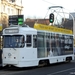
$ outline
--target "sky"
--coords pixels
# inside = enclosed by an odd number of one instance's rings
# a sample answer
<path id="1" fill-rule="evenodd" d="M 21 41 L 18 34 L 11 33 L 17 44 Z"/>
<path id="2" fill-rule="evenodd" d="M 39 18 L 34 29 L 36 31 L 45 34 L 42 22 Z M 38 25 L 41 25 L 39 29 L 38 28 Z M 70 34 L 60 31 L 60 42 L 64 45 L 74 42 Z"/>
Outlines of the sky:
<path id="1" fill-rule="evenodd" d="M 48 10 L 48 7 L 53 6 L 61 6 L 65 8 L 68 12 L 75 12 L 75 8 L 74 4 L 75 6 L 75 1 L 73 0 L 22 0 L 23 8 L 24 6 L 23 10 L 22 14 L 23 14 L 25 18 L 44 18 Z"/>

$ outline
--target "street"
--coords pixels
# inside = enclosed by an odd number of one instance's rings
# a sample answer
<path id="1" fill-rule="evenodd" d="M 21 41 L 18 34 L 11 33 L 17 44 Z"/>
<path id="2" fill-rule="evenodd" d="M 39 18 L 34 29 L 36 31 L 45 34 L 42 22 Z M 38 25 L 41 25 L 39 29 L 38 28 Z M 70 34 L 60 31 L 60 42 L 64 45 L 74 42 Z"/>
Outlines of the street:
<path id="1" fill-rule="evenodd" d="M 0 75 L 75 75 L 75 60 L 70 63 L 62 63 L 54 64 L 42 67 L 37 67 L 29 68 L 15 69 L 6 69 L 0 70 Z"/>

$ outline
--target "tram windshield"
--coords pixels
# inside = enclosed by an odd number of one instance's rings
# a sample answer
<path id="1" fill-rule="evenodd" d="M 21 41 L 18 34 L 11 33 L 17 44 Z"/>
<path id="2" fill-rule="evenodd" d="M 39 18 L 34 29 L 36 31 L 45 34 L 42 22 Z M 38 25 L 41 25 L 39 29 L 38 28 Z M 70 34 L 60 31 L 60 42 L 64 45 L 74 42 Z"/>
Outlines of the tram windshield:
<path id="1" fill-rule="evenodd" d="M 24 36 L 22 35 L 4 35 L 3 40 L 4 44 L 3 42 L 3 47 L 6 48 L 20 48 L 24 47 Z"/>

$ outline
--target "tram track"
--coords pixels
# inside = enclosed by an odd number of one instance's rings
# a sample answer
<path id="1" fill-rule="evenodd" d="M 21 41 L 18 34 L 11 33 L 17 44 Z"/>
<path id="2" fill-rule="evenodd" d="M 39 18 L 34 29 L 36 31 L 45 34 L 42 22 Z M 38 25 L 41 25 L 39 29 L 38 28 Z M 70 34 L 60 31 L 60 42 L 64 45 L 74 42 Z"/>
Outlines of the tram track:
<path id="1" fill-rule="evenodd" d="M 10 75 L 16 73 L 18 73 L 20 70 L 20 69 L 13 67 L 3 67 L 0 71 L 0 75 Z M 21 70 L 21 71 L 22 71 L 23 70 Z"/>
<path id="2" fill-rule="evenodd" d="M 15 74 L 16 75 L 20 73 L 25 72 L 31 71 L 35 69 L 40 69 L 44 67 L 45 69 L 45 67 L 49 67 L 50 66 L 51 67 L 59 65 L 57 66 L 61 65 L 65 65 L 70 63 L 64 62 L 61 63 L 53 64 L 40 67 L 34 67 L 22 68 L 10 67 L 3 67 L 0 71 L 0 75 L 14 75 Z M 71 62 L 74 63 L 75 61 Z"/>
<path id="3" fill-rule="evenodd" d="M 0 70 L 0 75 L 13 75 L 13 74 L 21 73 L 21 72 L 28 72 L 29 70 L 35 69 L 36 67 L 29 67 L 29 68 L 4 67 Z M 37 67 L 38 68 L 38 67 Z"/>

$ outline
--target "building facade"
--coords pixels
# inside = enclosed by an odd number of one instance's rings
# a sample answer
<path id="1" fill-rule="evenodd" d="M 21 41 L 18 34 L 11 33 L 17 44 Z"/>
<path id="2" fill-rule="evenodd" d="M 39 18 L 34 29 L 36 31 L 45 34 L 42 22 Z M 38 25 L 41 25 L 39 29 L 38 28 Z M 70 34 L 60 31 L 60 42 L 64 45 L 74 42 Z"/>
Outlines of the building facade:
<path id="1" fill-rule="evenodd" d="M 8 21 L 9 15 L 21 15 L 22 10 L 23 8 L 22 4 L 22 0 L 0 0 L 0 25 L 1 23 L 3 28 L 9 27 L 8 26 Z"/>
<path id="2" fill-rule="evenodd" d="M 48 25 L 49 25 L 50 21 L 49 23 L 49 19 L 33 19 L 27 18 L 24 23 L 30 26 L 30 27 L 34 27 L 34 24 L 37 23 Z"/>

